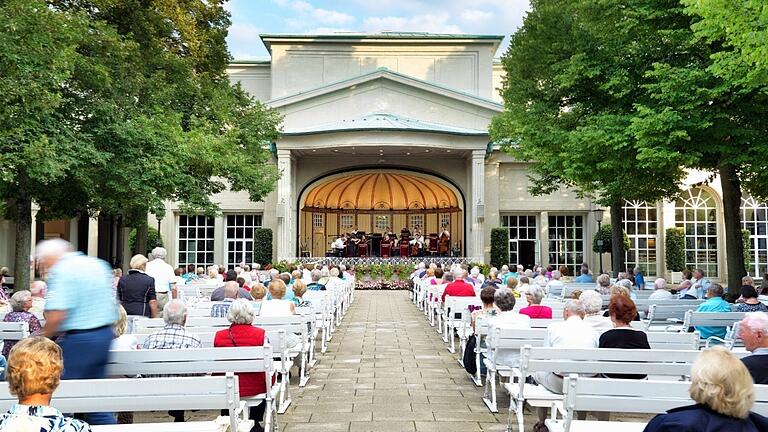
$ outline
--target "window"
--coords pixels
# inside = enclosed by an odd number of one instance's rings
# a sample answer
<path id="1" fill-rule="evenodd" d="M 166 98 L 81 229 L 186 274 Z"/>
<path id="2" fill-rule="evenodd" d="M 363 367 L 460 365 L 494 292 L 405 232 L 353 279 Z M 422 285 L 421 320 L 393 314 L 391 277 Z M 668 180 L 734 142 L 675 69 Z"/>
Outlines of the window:
<path id="1" fill-rule="evenodd" d="M 583 216 L 577 215 L 550 215 L 548 219 L 549 223 L 548 232 L 549 244 L 548 248 L 549 254 L 549 264 L 555 267 L 565 266 L 569 268 L 569 275 L 575 275 L 584 261 L 584 253 Z"/>
<path id="2" fill-rule="evenodd" d="M 262 227 L 262 216 L 254 214 L 241 214 L 237 215 L 226 215 L 226 222 L 227 254 L 227 264 L 230 269 L 242 262 L 249 264 L 253 263 L 254 234 L 254 230 Z"/>
<path id="3" fill-rule="evenodd" d="M 354 215 L 346 214 L 340 216 L 340 228 L 345 232 L 352 229 L 354 225 Z"/>
<path id="4" fill-rule="evenodd" d="M 715 200 L 710 193 L 703 189 L 693 188 L 683 193 L 676 203 L 675 214 L 675 225 L 684 229 L 686 241 L 686 266 L 690 268 L 702 268 L 708 277 L 718 277 L 717 260 L 717 213 Z"/>
<path id="5" fill-rule="evenodd" d="M 200 215 L 180 215 L 178 229 L 178 258 L 179 266 L 185 266 L 189 264 L 193 264 L 197 267 L 206 267 L 214 264 L 214 218 Z"/>
<path id="6" fill-rule="evenodd" d="M 626 201 L 623 208 L 624 212 L 624 228 L 630 240 L 630 249 L 626 251 L 626 266 L 629 268 L 640 267 L 645 276 L 656 275 L 657 271 L 657 250 L 656 252 L 658 226 L 657 217 L 657 211 L 655 207 L 639 201 Z"/>
<path id="7" fill-rule="evenodd" d="M 508 263 L 512 265 L 522 264 L 527 268 L 531 268 L 539 262 L 538 241 L 536 215 L 504 215 L 502 218 L 502 227 L 508 228 L 509 244 L 509 256 Z"/>
<path id="8" fill-rule="evenodd" d="M 424 229 L 424 215 L 422 214 L 411 214 L 409 217 L 409 223 L 411 231 L 413 231 L 417 228 L 423 231 Z"/>
<path id="9" fill-rule="evenodd" d="M 324 214 L 320 213 L 314 213 L 313 216 L 313 226 L 316 228 L 322 228 L 324 225 Z"/>
<path id="10" fill-rule="evenodd" d="M 450 227 L 451 214 L 440 214 L 440 227 Z"/>
<path id="11" fill-rule="evenodd" d="M 382 232 L 387 229 L 390 225 L 390 219 L 389 215 L 376 215 L 375 218 L 375 231 L 378 232 Z"/>
<path id="12" fill-rule="evenodd" d="M 751 259 L 747 271 L 754 277 L 762 278 L 764 274 L 768 273 L 768 204 L 756 202 L 751 196 L 747 198 L 742 198 L 741 214 L 742 228 L 750 232 L 750 251 Z"/>

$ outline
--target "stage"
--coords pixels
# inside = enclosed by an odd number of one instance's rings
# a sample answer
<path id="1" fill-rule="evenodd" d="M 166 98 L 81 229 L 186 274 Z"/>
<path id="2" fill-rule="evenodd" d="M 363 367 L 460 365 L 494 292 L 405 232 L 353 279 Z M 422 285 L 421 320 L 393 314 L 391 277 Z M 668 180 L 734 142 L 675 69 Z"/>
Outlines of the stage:
<path id="1" fill-rule="evenodd" d="M 391 257 L 387 258 L 375 257 L 298 257 L 288 261 L 293 262 L 298 262 L 302 264 L 338 265 L 342 264 L 347 266 L 366 265 L 379 265 L 383 264 L 394 265 L 410 265 L 415 266 L 422 262 L 428 265 L 432 263 L 441 264 L 448 266 L 455 264 L 461 264 L 466 265 L 478 261 L 469 257 L 431 256 L 425 256 L 423 257 Z"/>

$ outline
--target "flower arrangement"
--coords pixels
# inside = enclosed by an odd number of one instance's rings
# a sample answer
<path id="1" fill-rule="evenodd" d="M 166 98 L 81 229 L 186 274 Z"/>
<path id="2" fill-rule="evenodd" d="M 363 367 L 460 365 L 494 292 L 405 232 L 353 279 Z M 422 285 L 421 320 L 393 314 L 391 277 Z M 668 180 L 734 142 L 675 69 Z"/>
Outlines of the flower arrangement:
<path id="1" fill-rule="evenodd" d="M 411 290 L 411 285 L 410 281 L 390 280 L 391 281 L 383 280 L 379 280 L 377 281 L 372 280 L 368 281 L 356 281 L 356 289 L 361 290 Z"/>

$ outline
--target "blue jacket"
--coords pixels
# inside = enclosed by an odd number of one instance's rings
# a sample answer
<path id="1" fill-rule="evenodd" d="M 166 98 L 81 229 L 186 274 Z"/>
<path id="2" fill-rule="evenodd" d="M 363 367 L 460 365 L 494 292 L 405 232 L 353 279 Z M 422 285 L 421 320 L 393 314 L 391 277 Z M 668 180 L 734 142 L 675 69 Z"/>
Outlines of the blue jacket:
<path id="1" fill-rule="evenodd" d="M 761 432 L 768 431 L 768 419 L 756 413 L 750 413 L 748 418 L 740 419 L 729 417 L 715 412 L 703 405 L 697 404 L 677 408 L 670 410 L 665 414 L 660 414 L 653 418 L 647 425 L 643 432 Z"/>
<path id="2" fill-rule="evenodd" d="M 731 312 L 731 305 L 721 297 L 714 297 L 707 300 L 698 306 L 697 312 Z M 725 338 L 727 327 L 719 327 L 699 326 L 695 329 L 699 331 L 702 341 L 712 336 L 716 336 L 720 338 Z"/>

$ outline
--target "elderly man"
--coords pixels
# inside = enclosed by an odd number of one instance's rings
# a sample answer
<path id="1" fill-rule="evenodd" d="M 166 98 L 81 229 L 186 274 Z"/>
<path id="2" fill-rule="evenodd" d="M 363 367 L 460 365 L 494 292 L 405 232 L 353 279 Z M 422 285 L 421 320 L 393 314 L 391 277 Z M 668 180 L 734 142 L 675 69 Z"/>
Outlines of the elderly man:
<path id="1" fill-rule="evenodd" d="M 558 270 L 552 270 L 552 278 L 547 284 L 545 288 L 548 295 L 554 291 L 558 291 L 558 292 L 564 288 L 564 283 L 560 280 L 562 276 L 561 272 Z"/>
<path id="2" fill-rule="evenodd" d="M 649 295 L 649 300 L 670 300 L 676 297 L 667 289 L 667 281 L 663 278 L 657 278 L 654 282 L 654 292 Z"/>
<path id="3" fill-rule="evenodd" d="M 321 271 L 317 269 L 313 269 L 310 273 L 310 278 L 311 282 L 307 286 L 307 290 L 312 291 L 322 291 L 326 290 L 325 286 L 319 283 L 322 275 Z"/>
<path id="4" fill-rule="evenodd" d="M 704 275 L 704 271 L 701 269 L 694 269 L 690 288 L 687 288 L 680 291 L 679 298 L 684 299 L 697 299 L 706 298 L 706 293 L 711 284 L 711 282 Z"/>
<path id="5" fill-rule="evenodd" d="M 488 320 L 489 327 L 488 332 L 488 346 L 492 348 L 495 344 L 496 329 L 523 328 L 530 328 L 531 319 L 529 316 L 520 314 L 513 310 L 516 303 L 516 299 L 512 291 L 506 288 L 502 288 L 497 290 L 494 296 L 494 303 L 501 311 L 497 316 L 493 317 Z M 520 349 L 514 349 L 512 350 L 499 350 L 498 356 L 495 360 L 497 364 L 513 367 L 517 367 L 519 362 Z"/>
<path id="6" fill-rule="evenodd" d="M 588 265 L 584 262 L 581 267 L 581 271 L 579 276 L 574 279 L 574 282 L 579 283 L 593 283 L 594 281 L 593 277 L 590 273 Z"/>
<path id="7" fill-rule="evenodd" d="M 159 310 L 162 310 L 167 302 L 172 298 L 177 298 L 176 278 L 173 267 L 164 260 L 167 258 L 167 251 L 162 247 L 155 247 L 151 253 L 153 259 L 146 264 L 145 273 L 154 279 L 156 298 Z"/>
<path id="8" fill-rule="evenodd" d="M 32 296 L 32 306 L 29 311 L 34 314 L 41 317 L 44 311 L 45 301 L 45 297 L 47 290 L 47 285 L 43 280 L 37 280 L 32 282 L 30 288 L 30 292 Z"/>
<path id="9" fill-rule="evenodd" d="M 37 260 L 41 268 L 48 273 L 49 288 L 46 297 L 45 311 L 46 323 L 40 334 L 49 337 L 60 335 L 58 342 L 63 352 L 64 371 L 61 379 L 100 379 L 106 377 L 106 365 L 108 360 L 109 350 L 114 334 L 112 326 L 117 319 L 117 311 L 112 288 L 112 272 L 110 266 L 104 261 L 75 252 L 70 242 L 59 239 L 50 239 L 37 244 Z M 91 424 L 99 425 L 116 423 L 112 413 L 89 413 L 86 420 Z"/>
<path id="10" fill-rule="evenodd" d="M 599 332 L 610 329 L 614 327 L 610 317 L 606 317 L 602 315 L 602 296 L 596 290 L 585 290 L 578 299 L 584 307 L 585 315 L 582 320 L 592 326 L 592 328 Z"/>
<path id="11" fill-rule="evenodd" d="M 202 344 L 199 336 L 187 332 L 185 326 L 187 318 L 187 308 L 181 300 L 170 300 L 165 306 L 163 310 L 163 318 L 165 322 L 165 327 L 161 330 L 148 336 L 142 345 L 142 349 L 178 349 L 201 348 Z M 174 422 L 184 422 L 184 410 L 172 410 L 167 413 L 174 418 Z"/>
<path id="12" fill-rule="evenodd" d="M 237 296 L 234 298 L 239 298 L 250 299 L 251 297 L 249 291 L 241 288 L 236 280 L 232 280 L 227 282 L 222 286 L 215 289 L 211 294 L 211 301 L 218 302 L 224 301 L 225 297 L 225 288 L 228 286 L 234 286 L 237 291 Z"/>
<path id="13" fill-rule="evenodd" d="M 474 288 L 472 285 L 464 281 L 467 274 L 466 270 L 456 266 L 452 273 L 454 281 L 447 285 L 442 295 L 442 301 L 445 302 L 446 296 L 459 297 L 472 297 L 476 295 Z"/>
<path id="14" fill-rule="evenodd" d="M 707 299 L 704 303 L 700 304 L 696 311 L 699 312 L 731 312 L 731 305 L 722 298 L 724 291 L 723 287 L 718 284 L 710 284 L 705 295 Z M 695 329 L 699 331 L 702 341 L 712 336 L 715 336 L 720 338 L 724 338 L 726 333 L 726 327 L 719 327 L 699 326 Z"/>
<path id="15" fill-rule="evenodd" d="M 748 312 L 739 325 L 739 336 L 744 343 L 746 349 L 753 354 L 745 357 L 741 359 L 749 371 L 756 385 L 757 384 L 768 384 L 768 314 L 764 312 Z"/>
<path id="16" fill-rule="evenodd" d="M 238 298 L 239 290 L 240 289 L 238 283 L 230 281 L 231 282 L 226 282 L 223 288 L 224 294 L 224 300 L 215 303 L 211 306 L 210 317 L 227 317 L 227 314 L 234 300 Z M 243 297 L 246 299 L 250 299 L 250 292 L 248 297 Z"/>
<path id="17" fill-rule="evenodd" d="M 563 321 L 550 324 L 547 329 L 544 341 L 544 347 L 561 348 L 597 348 L 599 343 L 599 335 L 590 324 L 584 321 L 585 311 L 583 304 L 578 300 L 566 300 L 563 312 Z M 554 393 L 563 394 L 563 378 L 568 372 L 564 371 L 558 374 L 547 372 L 538 372 L 534 374 L 535 381 Z M 538 408 L 539 421 L 543 424 L 548 412 L 548 408 Z"/>

